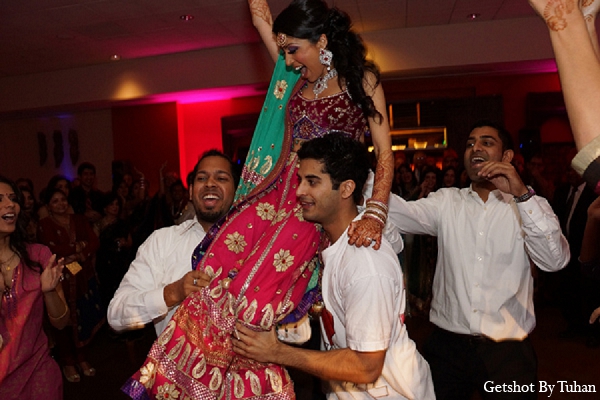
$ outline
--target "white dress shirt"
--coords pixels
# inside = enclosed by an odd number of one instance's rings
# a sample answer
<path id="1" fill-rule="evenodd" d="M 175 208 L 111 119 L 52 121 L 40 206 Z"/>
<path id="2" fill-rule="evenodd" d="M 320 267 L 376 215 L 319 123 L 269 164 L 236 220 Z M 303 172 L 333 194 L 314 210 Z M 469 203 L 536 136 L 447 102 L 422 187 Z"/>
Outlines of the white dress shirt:
<path id="1" fill-rule="evenodd" d="M 191 259 L 193 251 L 205 236 L 205 232 L 195 216 L 192 220 L 185 221 L 181 224 L 160 229 L 152 233 L 146 241 L 139 248 L 135 258 L 109 305 L 108 312 L 108 321 L 111 327 L 117 331 L 140 328 L 149 322 L 154 321 L 157 336 L 161 333 L 169 322 L 177 307 L 168 308 L 164 299 L 163 290 L 165 286 L 180 279 L 188 272 L 192 270 Z"/>
<path id="2" fill-rule="evenodd" d="M 425 198 L 412 202 L 407 202 L 395 195 L 390 197 L 389 221 L 398 227 L 401 232 L 438 236 L 438 258 L 433 284 L 433 296 L 430 314 L 431 322 L 448 331 L 463 334 L 482 334 L 495 340 L 510 339 L 524 339 L 536 326 L 533 302 L 533 278 L 531 272 L 530 260 L 543 271 L 558 271 L 569 262 L 570 252 L 566 238 L 562 234 L 559 222 L 546 199 L 536 196 L 522 203 L 514 203 L 513 196 L 496 190 L 492 191 L 486 203 L 470 187 L 462 189 L 452 188 L 441 189 Z"/>

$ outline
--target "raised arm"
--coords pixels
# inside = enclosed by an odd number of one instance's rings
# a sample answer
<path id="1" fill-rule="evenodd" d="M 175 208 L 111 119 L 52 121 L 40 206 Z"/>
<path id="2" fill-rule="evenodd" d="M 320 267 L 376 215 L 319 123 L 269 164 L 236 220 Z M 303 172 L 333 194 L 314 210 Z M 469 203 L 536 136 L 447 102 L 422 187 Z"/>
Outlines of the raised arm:
<path id="1" fill-rule="evenodd" d="M 566 106 L 577 148 L 580 150 L 600 134 L 600 65 L 596 51 L 598 47 L 594 21 L 600 5 L 600 0 L 528 0 L 533 8 L 540 14 L 547 24 L 557 64 Z"/>
<path id="2" fill-rule="evenodd" d="M 273 21 L 269 6 L 266 0 L 248 0 L 248 4 L 250 9 L 253 24 L 257 30 L 274 62 L 278 61 L 279 49 L 276 43 L 272 30 Z"/>

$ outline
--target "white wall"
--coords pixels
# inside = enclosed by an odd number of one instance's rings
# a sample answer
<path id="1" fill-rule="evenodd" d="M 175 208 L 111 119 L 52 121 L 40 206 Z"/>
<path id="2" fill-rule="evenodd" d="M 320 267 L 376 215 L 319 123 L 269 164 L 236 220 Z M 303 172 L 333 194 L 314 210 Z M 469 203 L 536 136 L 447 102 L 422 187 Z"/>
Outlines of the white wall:
<path id="1" fill-rule="evenodd" d="M 81 112 L 69 114 L 64 114 L 59 117 L 47 117 L 20 119 L 0 120 L 0 173 L 14 180 L 21 177 L 33 179 L 36 196 L 54 174 L 62 174 L 72 177 L 76 176 L 77 165 L 84 161 L 88 161 L 94 164 L 97 169 L 98 188 L 102 190 L 111 190 L 111 162 L 113 158 L 113 147 L 111 113 L 109 109 Z M 73 166 L 69 154 L 69 147 L 68 134 L 69 129 L 75 129 L 78 133 L 80 154 L 78 164 Z M 62 130 L 64 157 L 60 166 L 55 168 L 53 130 Z M 43 132 L 46 137 L 48 158 L 44 165 L 40 165 L 39 149 L 37 136 L 37 132 Z"/>

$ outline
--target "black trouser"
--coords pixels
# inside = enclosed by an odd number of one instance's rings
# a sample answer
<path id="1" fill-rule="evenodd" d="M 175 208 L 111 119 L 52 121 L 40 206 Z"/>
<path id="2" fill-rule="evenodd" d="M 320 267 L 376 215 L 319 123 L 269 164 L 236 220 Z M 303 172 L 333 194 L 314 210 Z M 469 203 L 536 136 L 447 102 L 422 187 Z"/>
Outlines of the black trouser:
<path id="1" fill-rule="evenodd" d="M 462 335 L 446 331 L 440 328 L 436 328 L 424 345 L 424 355 L 430 366 L 437 400 L 455 399 L 460 400 L 469 400 L 476 389 L 480 393 L 483 399 L 536 399 L 537 385 L 537 359 L 532 346 L 528 338 L 522 341 L 512 340 L 497 342 L 478 336 Z"/>

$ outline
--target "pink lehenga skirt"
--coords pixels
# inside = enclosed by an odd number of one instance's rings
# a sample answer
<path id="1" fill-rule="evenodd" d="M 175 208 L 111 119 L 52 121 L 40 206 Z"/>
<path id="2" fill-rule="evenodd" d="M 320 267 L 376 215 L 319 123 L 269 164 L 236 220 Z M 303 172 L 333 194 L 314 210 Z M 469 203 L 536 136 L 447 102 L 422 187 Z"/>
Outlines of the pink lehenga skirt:
<path id="1" fill-rule="evenodd" d="M 154 398 L 183 399 L 295 399 L 293 384 L 285 368 L 274 364 L 259 363 L 237 355 L 232 350 L 231 336 L 236 321 L 240 321 L 253 330 L 268 330 L 296 308 L 302 298 L 316 264 L 321 230 L 318 225 L 304 221 L 301 209 L 296 199 L 297 178 L 296 173 L 298 160 L 295 153 L 291 153 L 281 174 L 269 188 L 245 203 L 228 216 L 203 255 L 198 267 L 213 277 L 210 286 L 189 296 L 181 305 L 166 328 L 153 345 L 146 361 L 140 369 L 123 387 L 124 392 L 136 399 Z"/>

